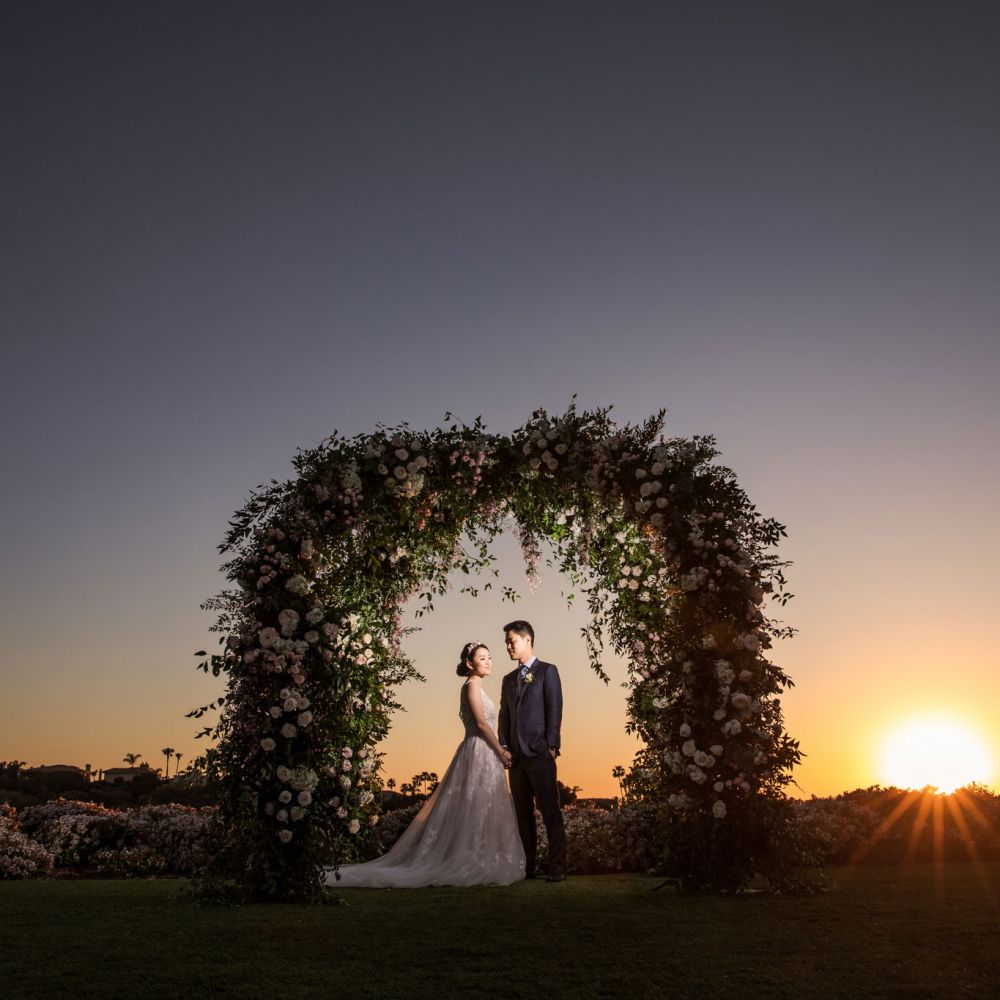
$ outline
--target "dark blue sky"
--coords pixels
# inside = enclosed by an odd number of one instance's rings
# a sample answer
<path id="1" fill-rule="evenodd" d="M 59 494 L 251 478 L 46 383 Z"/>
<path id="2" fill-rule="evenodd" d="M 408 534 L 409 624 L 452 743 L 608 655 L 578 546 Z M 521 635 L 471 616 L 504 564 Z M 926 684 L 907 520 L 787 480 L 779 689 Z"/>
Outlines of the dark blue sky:
<path id="1" fill-rule="evenodd" d="M 508 432 L 539 406 L 614 404 L 622 420 L 669 406 L 674 433 L 718 433 L 725 457 L 765 508 L 791 524 L 804 622 L 855 623 L 885 597 L 904 614 L 931 612 L 904 589 L 944 558 L 980 610 L 950 627 L 975 633 L 997 594 L 994 578 L 976 575 L 998 548 L 981 534 L 1000 498 L 997 463 L 1000 290 L 1000 15 L 989 3 L 8 3 L 0 11 L 0 111 L 3 123 L 2 223 L 4 626 L 13 645 L 3 669 L 23 697 L 42 704 L 76 675 L 140 701 L 152 690 L 174 715 L 201 698 L 176 680 L 203 636 L 197 601 L 219 587 L 214 549 L 230 513 L 259 480 L 287 476 L 294 447 L 400 420 L 426 427 L 450 410 Z M 835 596 L 862 586 L 863 601 L 832 612 Z M 976 541 L 948 550 L 956 520 Z M 186 721 L 163 738 L 179 746 Z M 46 743 L 42 758 L 71 750 Z"/>

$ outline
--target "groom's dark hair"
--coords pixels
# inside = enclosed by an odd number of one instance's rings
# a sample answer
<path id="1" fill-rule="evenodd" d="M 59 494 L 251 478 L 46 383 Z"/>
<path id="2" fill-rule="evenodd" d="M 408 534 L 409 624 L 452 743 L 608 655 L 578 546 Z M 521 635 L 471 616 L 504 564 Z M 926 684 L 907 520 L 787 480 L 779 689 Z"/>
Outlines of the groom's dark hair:
<path id="1" fill-rule="evenodd" d="M 535 637 L 534 630 L 530 623 L 524 620 L 516 620 L 504 626 L 503 630 L 505 635 L 507 632 L 512 631 L 522 636 L 529 636 L 533 646 Z"/>

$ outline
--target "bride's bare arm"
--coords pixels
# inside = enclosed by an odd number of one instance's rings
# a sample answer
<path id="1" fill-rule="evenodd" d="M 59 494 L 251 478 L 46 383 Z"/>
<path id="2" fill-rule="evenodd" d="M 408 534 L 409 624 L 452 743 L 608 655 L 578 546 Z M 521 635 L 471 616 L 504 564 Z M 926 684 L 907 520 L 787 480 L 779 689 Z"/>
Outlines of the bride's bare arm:
<path id="1" fill-rule="evenodd" d="M 465 689 L 467 702 L 477 725 L 483 737 L 505 765 L 509 763 L 511 758 L 510 752 L 502 747 L 496 734 L 486 719 L 483 708 L 481 693 L 481 682 L 478 677 L 473 677 L 466 682 Z"/>

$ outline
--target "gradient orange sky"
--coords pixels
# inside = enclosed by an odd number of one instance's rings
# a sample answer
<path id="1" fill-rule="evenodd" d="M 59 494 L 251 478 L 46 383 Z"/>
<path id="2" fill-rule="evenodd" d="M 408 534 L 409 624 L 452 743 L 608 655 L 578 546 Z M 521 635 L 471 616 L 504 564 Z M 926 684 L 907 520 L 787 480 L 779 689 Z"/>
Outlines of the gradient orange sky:
<path id="1" fill-rule="evenodd" d="M 807 756 L 797 775 L 801 794 L 829 794 L 879 781 L 879 745 L 893 727 L 919 713 L 944 712 L 981 735 L 1000 774 L 998 612 L 1000 605 L 1000 335 L 1000 18 L 991 4 L 653 4 L 492 4 L 395 5 L 272 5 L 219 2 L 211 4 L 117 5 L 11 6 L 0 35 L 5 147 L 3 207 L 4 392 L 0 396 L 2 705 L 0 758 L 113 767 L 130 751 L 157 766 L 168 744 L 192 759 L 200 749 L 184 713 L 221 693 L 218 682 L 195 673 L 192 653 L 214 640 L 198 603 L 224 586 L 215 545 L 255 484 L 289 477 L 295 448 L 405 420 L 418 428 L 436 426 L 448 410 L 505 434 L 544 408 L 613 406 L 624 423 L 669 407 L 667 434 L 711 433 L 759 509 L 787 524 L 792 600 L 781 616 L 801 633 L 773 653 L 798 685 L 784 698 L 787 727 Z M 631 761 L 620 687 L 606 688 L 588 671 L 575 615 L 563 607 L 556 578 L 518 606 L 449 596 L 409 647 L 429 681 L 401 693 L 406 706 L 385 746 L 387 774 L 403 782 L 418 770 L 443 771 L 458 741 L 456 651 L 469 637 L 490 640 L 501 668 L 500 626 L 516 614 L 536 623 L 539 654 L 561 666 L 567 699 L 561 779 L 593 796 L 613 793 L 612 766 Z M 512 545 L 503 543 L 504 583 L 524 580 Z"/>

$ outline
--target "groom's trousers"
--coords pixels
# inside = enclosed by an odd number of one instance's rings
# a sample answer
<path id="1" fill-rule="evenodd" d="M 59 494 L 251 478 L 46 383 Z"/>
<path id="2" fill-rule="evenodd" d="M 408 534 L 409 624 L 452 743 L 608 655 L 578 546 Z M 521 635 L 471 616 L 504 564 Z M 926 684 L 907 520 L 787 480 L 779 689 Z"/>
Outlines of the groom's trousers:
<path id="1" fill-rule="evenodd" d="M 545 825 L 548 842 L 548 874 L 566 874 L 566 845 L 563 818 L 560 808 L 556 776 L 556 764 L 550 752 L 535 756 L 520 755 L 509 770 L 510 784 L 519 833 L 524 849 L 526 861 L 526 871 L 529 875 L 534 872 L 537 846 L 537 836 L 534 808 L 536 798 Z"/>

